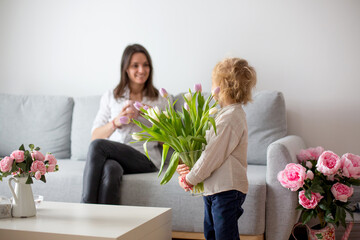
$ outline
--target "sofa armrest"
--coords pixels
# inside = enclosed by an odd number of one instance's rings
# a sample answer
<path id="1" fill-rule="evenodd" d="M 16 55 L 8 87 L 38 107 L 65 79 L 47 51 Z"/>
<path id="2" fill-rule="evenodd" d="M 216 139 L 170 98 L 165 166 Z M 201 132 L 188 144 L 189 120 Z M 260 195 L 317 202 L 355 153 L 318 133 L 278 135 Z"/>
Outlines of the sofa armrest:
<path id="1" fill-rule="evenodd" d="M 300 150 L 305 148 L 304 142 L 300 137 L 291 135 L 293 136 L 287 136 L 276 141 L 269 145 L 267 152 L 267 164 L 266 181 L 267 185 L 266 208 L 266 240 L 288 240 L 293 226 L 298 220 L 301 212 L 295 209 L 298 204 L 298 200 L 297 193 L 289 190 L 281 186 L 277 179 L 277 174 L 285 168 L 286 164 L 293 162 L 293 163 L 297 163 L 296 155 Z"/>

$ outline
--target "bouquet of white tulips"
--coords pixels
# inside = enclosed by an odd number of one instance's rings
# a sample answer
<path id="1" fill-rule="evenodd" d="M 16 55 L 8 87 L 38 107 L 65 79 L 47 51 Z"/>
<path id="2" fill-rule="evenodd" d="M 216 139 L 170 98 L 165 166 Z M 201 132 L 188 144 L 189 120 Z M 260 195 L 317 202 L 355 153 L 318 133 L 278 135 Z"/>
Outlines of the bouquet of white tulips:
<path id="1" fill-rule="evenodd" d="M 212 94 L 206 100 L 202 94 L 202 89 L 200 84 L 196 84 L 194 94 L 189 88 L 189 93 L 182 95 L 185 101 L 181 111 L 175 111 L 174 106 L 177 100 L 172 104 L 165 89 L 161 88 L 160 91 L 161 96 L 168 99 L 168 105 L 165 111 L 160 111 L 158 107 L 151 108 L 147 109 L 141 106 L 137 103 L 137 107 L 141 112 L 143 117 L 151 122 L 153 126 L 149 127 L 136 120 L 132 120 L 143 130 L 137 133 L 133 133 L 133 139 L 140 141 L 145 141 L 144 146 L 145 153 L 148 155 L 146 145 L 150 141 L 157 141 L 163 143 L 162 161 L 158 177 L 162 172 L 170 146 L 174 151 L 169 161 L 169 165 L 160 183 L 165 184 L 173 177 L 180 160 L 191 169 L 199 157 L 207 142 L 205 138 L 206 132 L 212 125 L 216 133 L 216 127 L 214 118 L 210 115 L 217 113 L 216 102 L 209 107 L 214 95 L 219 93 L 219 89 L 215 89 Z M 203 184 L 201 183 L 193 187 L 193 193 L 199 193 L 203 191 Z"/>

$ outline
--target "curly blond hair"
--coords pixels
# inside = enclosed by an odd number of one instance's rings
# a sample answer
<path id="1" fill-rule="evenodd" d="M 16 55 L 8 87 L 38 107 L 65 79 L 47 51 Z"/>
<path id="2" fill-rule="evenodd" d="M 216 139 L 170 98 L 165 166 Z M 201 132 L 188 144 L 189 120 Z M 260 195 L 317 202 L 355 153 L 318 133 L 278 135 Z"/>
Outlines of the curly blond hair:
<path id="1" fill-rule="evenodd" d="M 252 100 L 252 90 L 255 86 L 257 81 L 255 69 L 251 66 L 250 66 L 246 60 L 238 58 L 227 58 L 222 61 L 216 64 L 214 68 L 212 74 L 212 78 L 214 82 L 220 87 L 220 91 L 219 98 L 227 97 L 231 99 L 237 103 L 246 104 Z"/>

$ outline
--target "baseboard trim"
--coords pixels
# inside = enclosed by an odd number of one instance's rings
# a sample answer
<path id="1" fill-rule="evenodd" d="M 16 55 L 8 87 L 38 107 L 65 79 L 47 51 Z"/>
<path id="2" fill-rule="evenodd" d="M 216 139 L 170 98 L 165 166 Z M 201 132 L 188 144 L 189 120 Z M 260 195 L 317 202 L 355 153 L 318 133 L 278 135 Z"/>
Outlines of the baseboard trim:
<path id="1" fill-rule="evenodd" d="M 181 232 L 173 231 L 172 234 L 172 238 L 175 239 L 182 239 L 201 240 L 205 240 L 204 234 L 203 233 L 193 232 Z M 240 240 L 264 240 L 264 236 L 263 234 L 257 235 L 244 235 L 240 234 Z"/>

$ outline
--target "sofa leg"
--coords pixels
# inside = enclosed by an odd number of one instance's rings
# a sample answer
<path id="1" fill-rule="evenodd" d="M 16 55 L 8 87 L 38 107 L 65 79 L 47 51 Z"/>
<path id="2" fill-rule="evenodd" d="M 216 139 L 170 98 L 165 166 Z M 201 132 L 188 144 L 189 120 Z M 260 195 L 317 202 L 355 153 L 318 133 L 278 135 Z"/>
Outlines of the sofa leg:
<path id="1" fill-rule="evenodd" d="M 175 239 L 180 239 L 197 240 L 205 240 L 204 234 L 203 233 L 191 232 L 181 232 L 173 231 L 172 234 L 172 238 Z M 263 234 L 257 235 L 241 235 L 240 233 L 240 240 L 264 240 L 264 236 Z"/>

